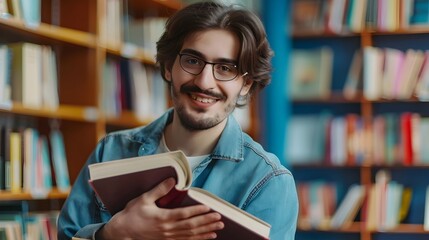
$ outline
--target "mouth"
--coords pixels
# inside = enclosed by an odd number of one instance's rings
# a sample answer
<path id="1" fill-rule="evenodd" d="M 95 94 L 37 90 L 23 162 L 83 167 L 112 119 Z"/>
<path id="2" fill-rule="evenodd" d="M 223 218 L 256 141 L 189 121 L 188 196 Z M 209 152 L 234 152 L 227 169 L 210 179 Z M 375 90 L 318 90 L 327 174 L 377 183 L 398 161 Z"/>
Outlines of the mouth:
<path id="1" fill-rule="evenodd" d="M 201 103 L 210 104 L 217 102 L 218 100 L 217 98 L 213 98 L 205 96 L 201 96 L 194 94 L 190 94 L 190 96 L 192 99 Z"/>

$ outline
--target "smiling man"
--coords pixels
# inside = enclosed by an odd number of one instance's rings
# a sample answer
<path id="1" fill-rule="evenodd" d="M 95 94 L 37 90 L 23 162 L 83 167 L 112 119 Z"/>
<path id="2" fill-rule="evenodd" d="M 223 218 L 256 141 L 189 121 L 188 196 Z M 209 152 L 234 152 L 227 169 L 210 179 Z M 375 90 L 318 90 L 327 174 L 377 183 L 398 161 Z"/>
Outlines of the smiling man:
<path id="1" fill-rule="evenodd" d="M 246 10 L 209 2 L 192 4 L 179 11 L 168 20 L 165 31 L 157 45 L 157 60 L 160 65 L 163 78 L 168 82 L 172 98 L 173 108 L 147 126 L 108 134 L 97 146 L 81 172 L 60 214 L 58 233 L 59 239 L 69 239 L 73 236 L 98 239 L 216 239 L 216 231 L 224 227 L 220 214 L 212 212 L 206 206 L 196 206 L 174 209 L 161 209 L 154 203 L 174 187 L 174 180 L 168 179 L 150 191 L 131 201 L 125 208 L 112 217 L 98 200 L 88 184 L 89 175 L 86 166 L 93 163 L 178 150 L 182 150 L 187 156 L 193 171 L 193 186 L 203 188 L 271 224 L 270 239 L 277 240 L 294 239 L 298 209 L 298 204 L 294 180 L 290 172 L 281 165 L 277 157 L 267 152 L 256 142 L 243 132 L 231 113 L 237 106 L 246 105 L 250 95 L 269 84 L 271 67 L 270 61 L 272 54 L 262 24 L 257 16 Z"/>

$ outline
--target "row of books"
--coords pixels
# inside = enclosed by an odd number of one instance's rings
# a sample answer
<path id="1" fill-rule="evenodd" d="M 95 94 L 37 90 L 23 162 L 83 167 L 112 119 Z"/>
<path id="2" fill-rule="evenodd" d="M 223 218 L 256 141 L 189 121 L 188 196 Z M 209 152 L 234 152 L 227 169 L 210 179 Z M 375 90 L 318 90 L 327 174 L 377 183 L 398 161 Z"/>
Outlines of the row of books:
<path id="1" fill-rule="evenodd" d="M 421 101 L 429 101 L 429 51 L 410 49 L 403 51 L 397 49 L 389 48 L 365 47 L 366 48 L 356 50 L 353 56 L 343 87 L 343 94 L 346 99 L 355 99 L 363 93 L 364 98 L 371 101 L 380 99 L 395 100 L 407 100 L 417 98 Z M 310 49 L 293 49 L 291 56 L 291 69 L 289 77 L 290 81 L 289 88 L 291 98 L 297 100 L 304 99 L 327 98 L 331 95 L 334 54 L 332 48 L 326 47 Z"/>
<path id="2" fill-rule="evenodd" d="M 10 121 L 1 121 L 0 126 L 0 189 L 15 193 L 26 192 L 31 193 L 34 198 L 43 198 L 51 191 L 54 184 L 53 178 L 59 191 L 65 192 L 69 191 L 70 185 L 64 141 L 62 134 L 58 129 L 52 129 L 48 137 L 39 133 L 37 129 L 26 127 L 15 128 Z"/>
<path id="3" fill-rule="evenodd" d="M 0 46 L 0 106 L 10 106 L 12 101 L 22 103 L 24 107 L 35 108 L 39 108 L 43 107 L 52 109 L 56 109 L 59 105 L 58 84 L 57 63 L 55 53 L 50 46 L 41 45 L 25 42 L 19 42 Z"/>
<path id="4" fill-rule="evenodd" d="M 124 43 L 127 49 L 138 47 L 144 49 L 145 52 L 151 56 L 155 56 L 156 52 L 156 44 L 164 30 L 164 26 L 166 22 L 166 18 L 153 16 L 153 14 L 149 8 L 147 13 L 136 12 L 129 8 L 128 0 L 107 0 L 106 2 L 105 9 L 106 17 L 103 31 L 101 35 L 107 46 L 115 48 L 122 48 Z"/>
<path id="5" fill-rule="evenodd" d="M 309 49 L 293 49 L 291 55 L 291 63 L 289 79 L 289 92 L 292 99 L 302 99 L 325 98 L 329 97 L 331 94 L 331 86 L 333 69 L 334 51 L 329 47 L 321 47 L 323 48 Z"/>
<path id="6" fill-rule="evenodd" d="M 338 201 L 338 186 L 334 183 L 328 183 L 323 181 L 303 182 L 297 184 L 297 191 L 300 205 L 299 212 L 298 227 L 302 229 L 343 229 L 348 227 L 357 219 L 364 224 L 364 228 L 370 231 L 382 231 L 391 230 L 398 226 L 406 217 L 409 210 L 412 196 L 412 189 L 402 184 L 390 179 L 390 173 L 384 169 L 376 173 L 375 181 L 373 184 L 366 186 L 358 184 L 354 184 L 349 187 L 341 201 Z M 357 215 L 360 211 L 360 216 Z"/>
<path id="7" fill-rule="evenodd" d="M 369 100 L 388 99 L 410 99 L 416 97 L 423 101 L 429 100 L 429 51 L 409 49 L 405 51 L 389 48 L 365 47 L 363 50 L 363 93 L 365 98 Z"/>
<path id="8" fill-rule="evenodd" d="M 429 165 L 429 153 L 426 144 L 429 140 L 429 117 L 422 117 L 416 113 L 405 112 L 399 114 L 389 113 L 377 115 L 373 119 L 367 120 L 355 114 L 349 114 L 345 116 L 333 116 L 326 114 L 316 115 L 300 115 L 291 117 L 287 130 L 287 137 L 286 158 L 293 164 L 322 164 L 322 163 L 340 166 L 351 165 Z"/>
<path id="9" fill-rule="evenodd" d="M 162 78 L 160 72 L 153 67 L 147 66 L 135 60 L 122 59 L 118 60 L 107 57 L 104 67 L 102 91 L 103 109 L 107 117 L 115 117 L 119 116 L 123 110 L 128 110 L 133 111 L 136 117 L 143 120 L 151 119 L 160 115 L 165 112 L 168 106 L 167 99 L 168 101 L 166 84 Z"/>
<path id="10" fill-rule="evenodd" d="M 51 211 L 49 212 L 31 212 L 27 213 L 19 212 L 4 212 L 0 213 L 0 239 L 11 240 L 57 240 L 57 229 L 56 222 L 58 215 L 58 211 Z"/>
<path id="11" fill-rule="evenodd" d="M 319 0 L 293 0 L 292 16 L 293 16 L 292 26 L 294 33 L 307 32 L 313 32 L 317 33 L 326 32 L 330 32 L 338 34 L 342 34 L 350 32 L 361 32 L 366 29 L 384 31 L 394 31 L 400 29 L 405 29 L 416 26 L 420 27 L 425 26 L 429 26 L 429 1 L 425 0 L 333 0 L 329 1 Z"/>
<path id="12" fill-rule="evenodd" d="M 41 21 L 41 0 L 30 0 L 32 1 L 24 0 L 2 0 L 0 3 L 0 18 L 13 18 L 24 22 L 27 26 L 34 27 L 39 25 Z"/>

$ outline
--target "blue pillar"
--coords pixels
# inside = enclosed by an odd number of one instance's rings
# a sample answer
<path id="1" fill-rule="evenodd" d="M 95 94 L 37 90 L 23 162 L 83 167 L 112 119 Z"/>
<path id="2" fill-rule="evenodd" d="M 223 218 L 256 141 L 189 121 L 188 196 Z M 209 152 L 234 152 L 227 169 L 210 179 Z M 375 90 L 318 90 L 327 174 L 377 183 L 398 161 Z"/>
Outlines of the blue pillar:
<path id="1" fill-rule="evenodd" d="M 277 155 L 285 166 L 286 164 L 285 153 L 286 139 L 285 134 L 287 121 L 290 115 L 290 102 L 289 104 L 287 77 L 289 65 L 289 57 L 291 46 L 291 40 L 289 35 L 290 17 L 290 0 L 271 0 L 263 2 L 261 7 L 262 11 L 262 19 L 266 29 L 269 42 L 274 52 L 274 56 L 272 60 L 273 67 L 272 82 L 267 88 L 262 91 L 260 107 L 260 115 L 262 119 L 261 124 L 261 142 L 267 150 Z"/>

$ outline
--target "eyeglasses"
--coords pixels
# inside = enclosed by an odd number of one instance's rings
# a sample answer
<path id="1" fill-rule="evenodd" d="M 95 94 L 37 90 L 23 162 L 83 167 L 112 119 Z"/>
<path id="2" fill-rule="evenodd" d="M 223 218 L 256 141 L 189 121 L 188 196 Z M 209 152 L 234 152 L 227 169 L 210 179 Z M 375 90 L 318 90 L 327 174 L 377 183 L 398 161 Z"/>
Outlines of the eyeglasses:
<path id="1" fill-rule="evenodd" d="M 193 55 L 183 53 L 179 53 L 180 61 L 180 65 L 182 69 L 186 72 L 196 76 L 200 74 L 203 70 L 207 63 L 213 65 L 212 72 L 215 79 L 219 81 L 229 81 L 235 79 L 238 75 L 238 70 L 237 65 L 229 63 L 221 63 L 223 62 L 216 63 L 212 62 L 208 62 Z M 247 71 L 244 75 L 243 76 L 247 75 Z"/>

